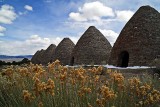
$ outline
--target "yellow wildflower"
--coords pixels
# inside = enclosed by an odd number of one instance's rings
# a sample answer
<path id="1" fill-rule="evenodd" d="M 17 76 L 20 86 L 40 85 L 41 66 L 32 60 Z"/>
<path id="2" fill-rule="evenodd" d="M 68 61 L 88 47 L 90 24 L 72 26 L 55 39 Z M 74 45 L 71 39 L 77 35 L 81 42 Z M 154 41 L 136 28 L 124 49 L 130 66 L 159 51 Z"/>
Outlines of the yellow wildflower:
<path id="1" fill-rule="evenodd" d="M 43 107 L 43 104 L 41 100 L 38 104 L 38 107 Z"/>
<path id="2" fill-rule="evenodd" d="M 28 90 L 23 90 L 23 99 L 24 99 L 26 103 L 30 103 L 34 98 L 31 93 L 30 94 Z"/>

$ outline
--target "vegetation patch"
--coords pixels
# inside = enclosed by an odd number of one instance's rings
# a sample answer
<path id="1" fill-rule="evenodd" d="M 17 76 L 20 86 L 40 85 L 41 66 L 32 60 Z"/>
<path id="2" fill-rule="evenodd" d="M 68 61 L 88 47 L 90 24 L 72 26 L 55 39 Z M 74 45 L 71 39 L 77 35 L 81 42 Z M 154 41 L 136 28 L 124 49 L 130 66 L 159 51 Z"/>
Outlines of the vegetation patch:
<path id="1" fill-rule="evenodd" d="M 145 74 L 143 78 L 135 77 L 126 78 L 120 73 L 115 70 L 113 71 L 109 69 L 105 70 L 105 75 L 100 75 L 103 70 L 104 73 L 104 70 L 102 66 L 85 69 L 81 67 L 79 68 L 70 68 L 60 65 L 60 63 L 57 59 L 56 61 L 50 64 L 46 68 L 46 66 L 30 64 L 21 66 L 11 66 L 7 68 L 2 70 L 0 78 L 0 106 L 3 107 L 158 107 L 160 103 L 160 86 L 158 77 L 153 78 Z"/>

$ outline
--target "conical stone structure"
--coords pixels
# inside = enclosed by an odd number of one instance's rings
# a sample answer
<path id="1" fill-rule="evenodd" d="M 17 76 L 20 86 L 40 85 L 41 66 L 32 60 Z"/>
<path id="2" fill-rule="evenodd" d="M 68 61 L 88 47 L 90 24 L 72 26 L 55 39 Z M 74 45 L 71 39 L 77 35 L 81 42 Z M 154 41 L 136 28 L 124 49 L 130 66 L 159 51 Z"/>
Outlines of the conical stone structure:
<path id="1" fill-rule="evenodd" d="M 108 63 L 108 61 L 111 49 L 112 48 L 109 42 L 99 30 L 93 26 L 90 26 L 84 33 L 78 41 L 74 49 L 72 54 L 71 65 L 79 65 L 83 64 L 87 65 L 94 64 L 104 64 Z"/>
<path id="2" fill-rule="evenodd" d="M 69 38 L 64 38 L 58 45 L 55 50 L 55 57 L 54 55 L 53 60 L 54 62 L 57 58 L 61 63 L 63 65 L 69 65 L 71 57 L 71 54 L 73 49 L 75 45 Z"/>
<path id="3" fill-rule="evenodd" d="M 40 51 L 38 50 L 32 57 L 31 62 L 34 64 L 38 63 L 37 62 L 37 57 Z"/>
<path id="4" fill-rule="evenodd" d="M 122 30 L 113 47 L 112 50 L 110 59 L 109 64 L 112 65 L 124 67 L 131 66 L 147 66 L 155 59 L 157 55 L 160 55 L 160 13 L 156 10 L 153 8 L 149 6 L 143 6 L 138 9 L 138 10 L 127 23 Z"/>
<path id="5" fill-rule="evenodd" d="M 42 63 L 44 59 L 43 60 L 43 55 L 45 52 L 44 48 L 43 50 L 42 48 L 38 55 L 37 58 L 38 56 L 37 61 L 38 63 L 36 64 L 42 64 Z"/>
<path id="6" fill-rule="evenodd" d="M 46 50 L 41 49 L 41 50 L 36 52 L 32 58 L 31 61 L 33 64 L 42 64 L 42 63 L 44 59 L 43 60 L 43 55 L 45 51 Z"/>
<path id="7" fill-rule="evenodd" d="M 51 44 L 45 51 L 42 56 L 41 60 L 41 64 L 47 64 L 53 60 L 51 59 L 54 55 L 55 49 L 56 49 L 56 45 L 55 44 Z"/>

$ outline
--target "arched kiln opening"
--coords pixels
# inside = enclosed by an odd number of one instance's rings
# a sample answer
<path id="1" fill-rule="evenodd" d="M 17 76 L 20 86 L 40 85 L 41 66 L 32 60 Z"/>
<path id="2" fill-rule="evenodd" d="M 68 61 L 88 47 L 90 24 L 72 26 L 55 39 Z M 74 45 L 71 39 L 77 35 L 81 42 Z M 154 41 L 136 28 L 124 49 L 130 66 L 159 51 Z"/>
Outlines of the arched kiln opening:
<path id="1" fill-rule="evenodd" d="M 128 67 L 129 57 L 129 53 L 126 51 L 122 51 L 119 55 L 118 62 L 117 66 L 122 67 Z"/>
<path id="2" fill-rule="evenodd" d="M 70 65 L 73 66 L 74 62 L 74 56 L 73 58 L 72 56 Z"/>

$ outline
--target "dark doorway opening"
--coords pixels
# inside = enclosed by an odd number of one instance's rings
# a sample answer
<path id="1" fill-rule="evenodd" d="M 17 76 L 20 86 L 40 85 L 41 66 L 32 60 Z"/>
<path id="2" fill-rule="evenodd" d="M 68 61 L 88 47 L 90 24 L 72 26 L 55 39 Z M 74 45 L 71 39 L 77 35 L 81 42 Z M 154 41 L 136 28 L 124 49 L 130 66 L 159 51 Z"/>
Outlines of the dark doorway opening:
<path id="1" fill-rule="evenodd" d="M 128 67 L 129 57 L 129 53 L 126 51 L 124 51 L 120 53 L 118 60 L 118 66 L 121 67 Z"/>
<path id="2" fill-rule="evenodd" d="M 73 58 L 72 56 L 70 65 L 73 66 L 74 62 L 74 56 Z"/>

